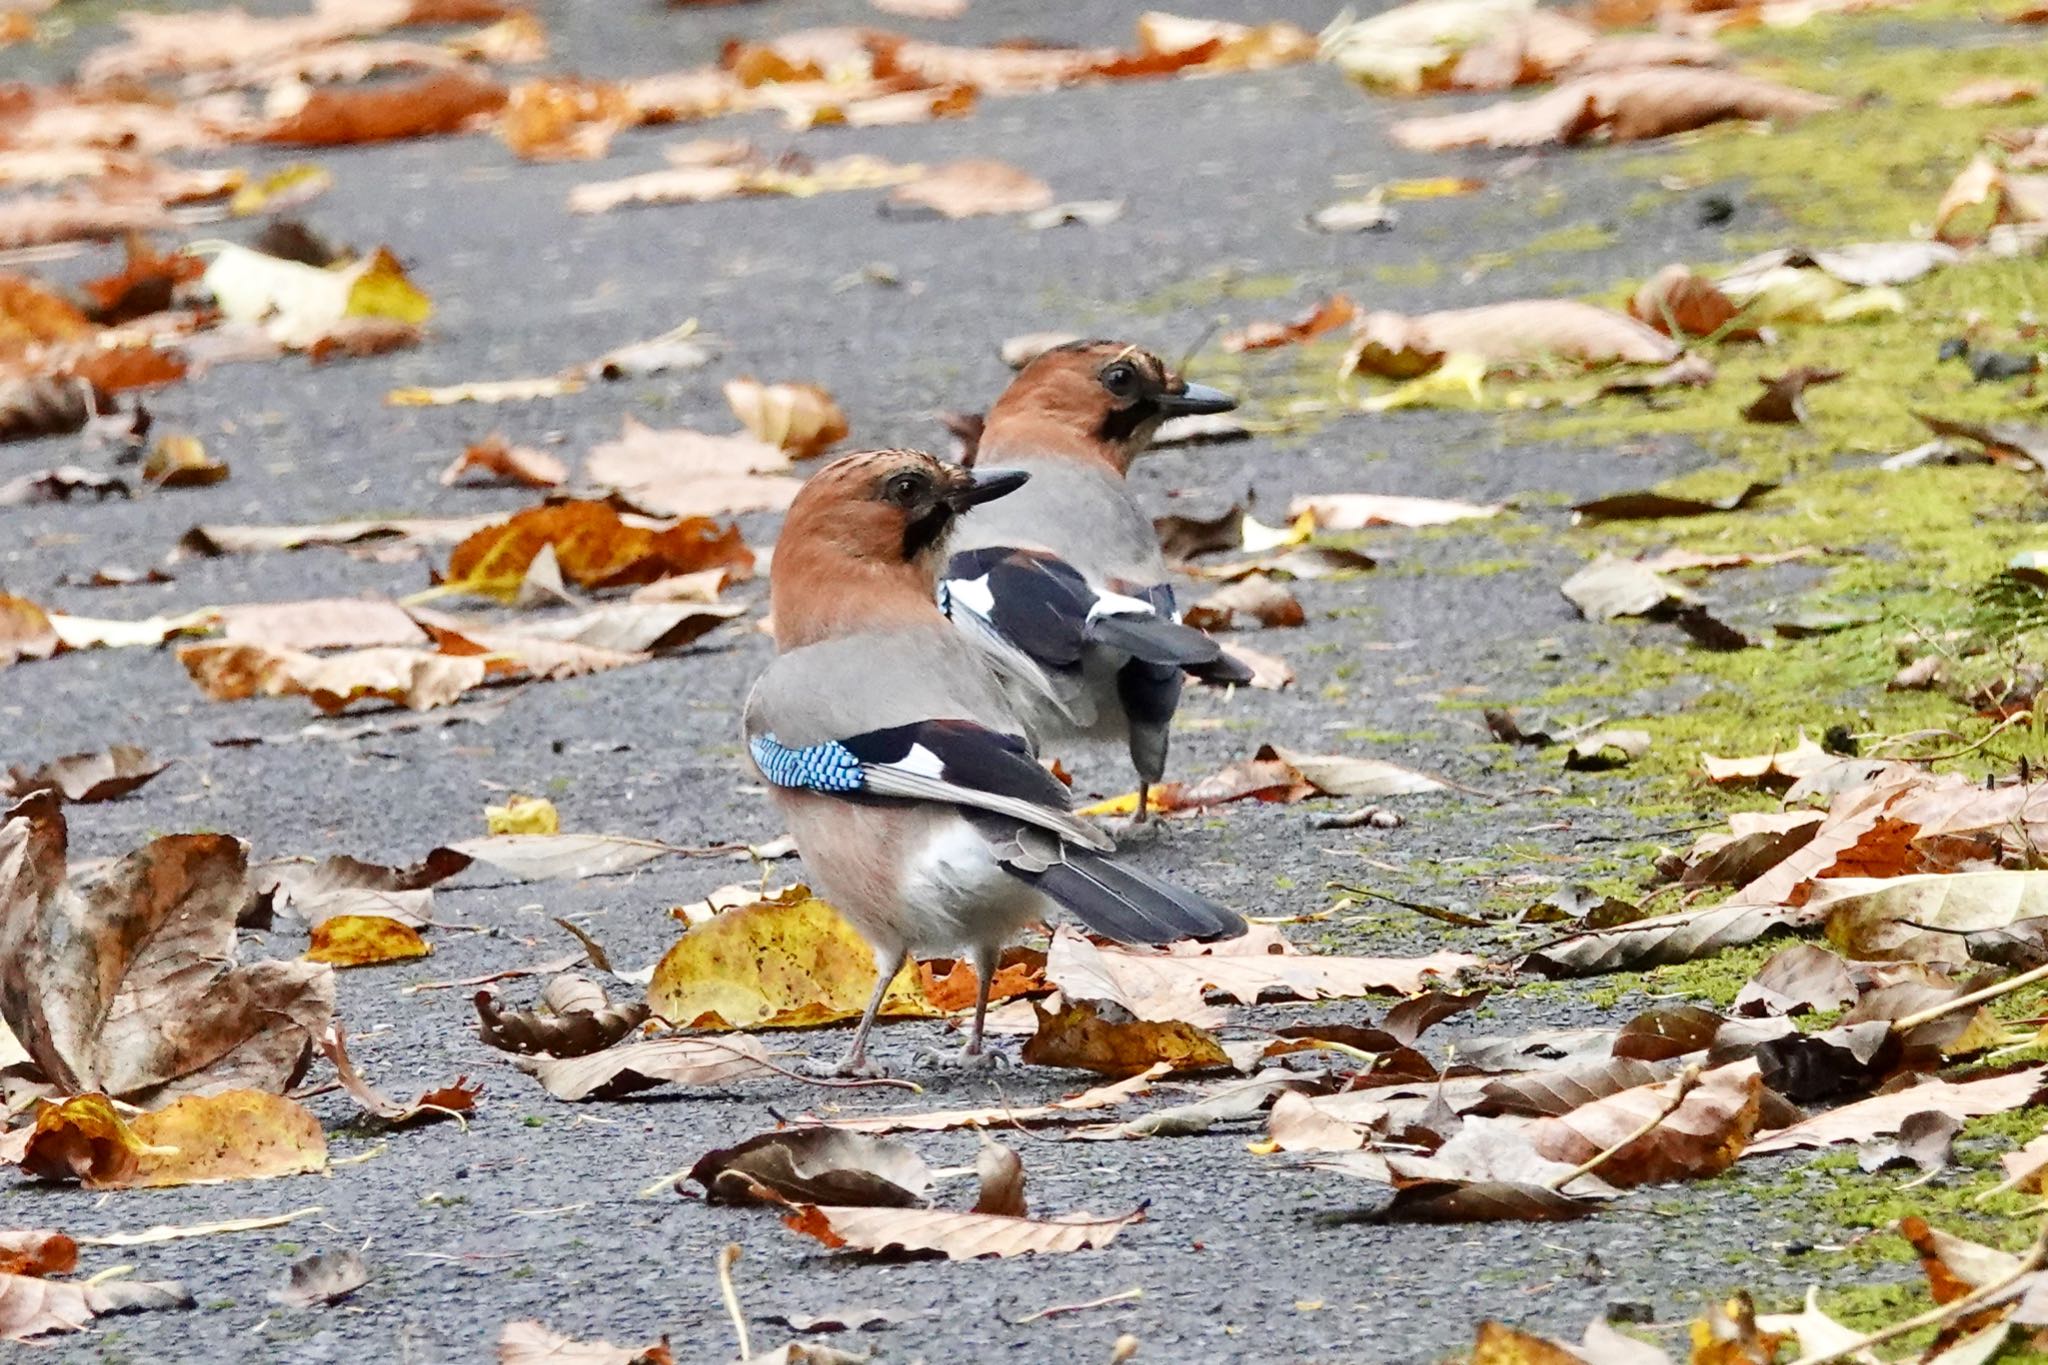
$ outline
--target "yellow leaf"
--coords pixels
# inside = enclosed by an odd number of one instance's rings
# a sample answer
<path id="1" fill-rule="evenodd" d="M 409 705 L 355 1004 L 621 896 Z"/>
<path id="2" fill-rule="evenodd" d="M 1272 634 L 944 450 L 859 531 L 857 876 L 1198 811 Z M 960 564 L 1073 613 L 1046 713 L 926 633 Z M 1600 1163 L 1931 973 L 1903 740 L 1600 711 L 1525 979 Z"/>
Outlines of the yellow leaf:
<path id="1" fill-rule="evenodd" d="M 571 376 L 550 376 L 537 378 L 494 381 L 478 381 L 434 388 L 411 386 L 392 389 L 386 394 L 385 404 L 393 406 L 438 406 L 469 402 L 486 403 L 525 401 L 555 397 L 580 391 L 584 386 L 584 380 Z"/>
<path id="2" fill-rule="evenodd" d="M 1115 816 L 1129 817 L 1135 814 L 1137 809 L 1138 795 L 1136 790 L 1100 801 L 1073 811 L 1075 815 L 1084 817 Z M 1148 809 L 1154 814 L 1165 813 L 1170 809 L 1164 802 L 1161 787 L 1154 786 L 1148 797 Z"/>
<path id="3" fill-rule="evenodd" d="M 1484 187 L 1484 181 L 1461 177 L 1440 176 L 1427 178 L 1396 180 L 1388 183 L 1382 188 L 1389 198 L 1412 200 L 1420 200 L 1459 196 L 1472 193 Z"/>
<path id="4" fill-rule="evenodd" d="M 450 555 L 446 589 L 514 601 L 533 561 L 545 546 L 553 548 L 562 578 L 581 587 L 597 589 L 646 584 L 671 575 L 714 568 L 750 571 L 754 561 L 736 526 L 721 526 L 705 517 L 686 518 L 658 530 L 625 522 L 616 510 L 599 501 L 578 500 L 531 507 L 467 537 Z"/>
<path id="5" fill-rule="evenodd" d="M 1445 358 L 1441 365 L 1429 373 L 1362 402 L 1361 409 L 1370 412 L 1381 412 L 1399 408 L 1422 406 L 1443 406 L 1447 400 L 1468 400 L 1476 405 L 1484 403 L 1483 382 L 1489 365 L 1483 356 L 1467 353 L 1453 353 Z"/>
<path id="6" fill-rule="evenodd" d="M 343 914 L 331 916 L 313 927 L 306 959 L 339 967 L 367 966 L 428 956 L 432 950 L 415 929 L 399 920 L 387 916 Z"/>
<path id="7" fill-rule="evenodd" d="M 686 933 L 657 964 L 645 998 L 654 1013 L 675 1026 L 709 1028 L 808 1027 L 859 1017 L 875 984 L 873 954 L 859 934 L 832 908 L 799 884 L 761 902 L 726 912 Z M 922 997 L 914 970 L 898 974 L 883 1005 L 885 1016 L 933 1017 L 941 1013 Z"/>
<path id="8" fill-rule="evenodd" d="M 333 183 L 333 175 L 321 166 L 308 163 L 294 163 L 254 181 L 247 182 L 236 190 L 229 203 L 230 212 L 235 216 L 242 217 L 299 205 L 325 192 Z"/>
<path id="9" fill-rule="evenodd" d="M 554 835 L 560 833 L 559 815 L 553 803 L 546 799 L 514 794 L 504 806 L 486 806 L 487 832 L 491 835 Z"/>
<path id="10" fill-rule="evenodd" d="M 326 1143 L 317 1118 L 293 1100 L 263 1091 L 233 1090 L 202 1096 L 187 1096 L 127 1123 L 104 1095 L 89 1094 L 42 1106 L 22 1168 L 47 1178 L 75 1178 L 88 1189 L 144 1188 L 275 1176 L 321 1170 L 327 1163 Z"/>
<path id="11" fill-rule="evenodd" d="M 371 258 L 350 270 L 354 277 L 348 289 L 345 317 L 384 317 L 415 325 L 425 322 L 433 312 L 431 300 L 410 281 L 400 264 L 387 248 L 380 247 Z"/>
<path id="12" fill-rule="evenodd" d="M 1065 1002 L 1056 1014 L 1033 1002 L 1038 1027 L 1021 1052 L 1026 1064 L 1076 1068 L 1116 1077 L 1140 1074 L 1162 1061 L 1178 1072 L 1223 1069 L 1231 1064 L 1219 1041 L 1207 1030 L 1185 1020 L 1115 1019 L 1099 1011 L 1092 1000 Z"/>

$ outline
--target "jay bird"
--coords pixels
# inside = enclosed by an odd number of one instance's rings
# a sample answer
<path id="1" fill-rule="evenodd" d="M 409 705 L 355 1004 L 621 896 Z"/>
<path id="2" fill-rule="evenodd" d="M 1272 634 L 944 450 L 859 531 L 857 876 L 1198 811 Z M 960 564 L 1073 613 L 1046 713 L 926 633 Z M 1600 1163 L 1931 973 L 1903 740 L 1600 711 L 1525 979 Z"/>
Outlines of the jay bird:
<path id="1" fill-rule="evenodd" d="M 988 655 L 1033 740 L 1046 746 L 1077 739 L 1124 741 L 1140 781 L 1135 822 L 1145 821 L 1150 789 L 1164 774 L 1170 725 L 1186 674 L 1214 684 L 1248 683 L 1252 673 L 1198 629 L 1181 624 L 1154 528 L 1127 486 L 1124 475 L 1164 420 L 1174 415 L 1228 412 L 1236 401 L 1216 389 L 1185 382 L 1145 350 L 1109 341 L 1081 341 L 1050 349 L 1026 366 L 990 410 L 971 461 L 1029 472 L 1031 481 L 1019 494 L 963 517 L 939 590 L 942 610 Z"/>
<path id="2" fill-rule="evenodd" d="M 879 978 L 840 1073 L 867 1074 L 866 1040 L 888 984 L 911 952 L 965 948 L 980 984 L 965 1058 L 979 1059 L 989 987 L 1001 948 L 1025 926 L 1061 906 L 1090 928 L 1127 943 L 1234 937 L 1246 927 L 1235 911 L 1119 863 L 1101 831 L 1069 813 L 1068 789 L 1037 762 L 984 657 L 940 614 L 936 579 L 959 514 L 1025 486 L 1026 472 L 956 467 L 914 450 L 885 450 L 845 455 L 811 476 L 791 505 L 771 563 L 771 606 L 777 657 L 749 694 L 742 723 L 749 756 L 785 819 L 813 882 L 872 947 Z"/>

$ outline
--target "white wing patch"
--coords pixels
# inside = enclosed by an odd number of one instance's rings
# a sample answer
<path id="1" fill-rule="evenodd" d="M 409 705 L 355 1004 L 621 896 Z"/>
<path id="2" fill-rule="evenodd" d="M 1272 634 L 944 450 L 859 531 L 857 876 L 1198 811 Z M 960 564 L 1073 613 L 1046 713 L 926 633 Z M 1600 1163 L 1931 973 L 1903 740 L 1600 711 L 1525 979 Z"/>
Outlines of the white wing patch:
<path id="1" fill-rule="evenodd" d="M 1098 592 L 1088 612 L 1088 620 L 1092 622 L 1100 617 L 1124 615 L 1157 616 L 1154 608 L 1149 602 L 1104 590 Z"/>
<path id="2" fill-rule="evenodd" d="M 948 579 L 946 585 L 950 601 L 957 606 L 962 607 L 982 618 L 987 618 L 992 615 L 995 603 L 989 586 L 988 577 L 984 576 L 974 579 Z"/>
<path id="3" fill-rule="evenodd" d="M 942 778 L 944 770 L 944 764 L 938 755 L 922 744 L 914 744 L 903 758 L 882 766 L 898 772 L 936 779 Z"/>

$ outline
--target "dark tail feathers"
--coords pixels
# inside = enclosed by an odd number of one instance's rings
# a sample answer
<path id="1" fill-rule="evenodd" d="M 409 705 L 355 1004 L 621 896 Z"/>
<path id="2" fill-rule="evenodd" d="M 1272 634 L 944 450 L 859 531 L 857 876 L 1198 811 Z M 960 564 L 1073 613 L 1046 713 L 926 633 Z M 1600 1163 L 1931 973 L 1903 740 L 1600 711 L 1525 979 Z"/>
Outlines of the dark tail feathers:
<path id="1" fill-rule="evenodd" d="M 1162 617 L 1131 615 L 1098 616 L 1088 624 L 1087 631 L 1089 640 L 1120 650 L 1144 662 L 1182 667 L 1199 675 L 1200 670 L 1215 667 L 1227 658 L 1213 639 L 1196 629 Z"/>
<path id="2" fill-rule="evenodd" d="M 1219 649 L 1218 657 L 1213 663 L 1186 667 L 1186 672 L 1201 683 L 1218 686 L 1233 685 L 1243 686 L 1249 685 L 1255 676 L 1252 669 L 1236 657 Z"/>
<path id="3" fill-rule="evenodd" d="M 1182 939 L 1210 940 L 1237 937 L 1246 931 L 1246 922 L 1235 912 L 1195 892 L 1162 881 L 1101 855 L 1068 847 L 1064 860 L 1028 877 L 1036 886 L 1093 930 L 1128 944 L 1162 944 Z"/>

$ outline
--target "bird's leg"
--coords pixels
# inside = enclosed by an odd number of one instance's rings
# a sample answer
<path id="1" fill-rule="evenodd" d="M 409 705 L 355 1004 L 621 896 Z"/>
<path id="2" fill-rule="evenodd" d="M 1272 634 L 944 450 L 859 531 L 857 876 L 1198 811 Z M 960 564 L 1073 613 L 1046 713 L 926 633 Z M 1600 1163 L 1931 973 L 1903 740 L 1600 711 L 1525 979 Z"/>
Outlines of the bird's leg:
<path id="1" fill-rule="evenodd" d="M 877 956 L 878 980 L 858 1026 L 848 1053 L 834 1069 L 835 1074 L 841 1076 L 871 1076 L 879 1074 L 879 1068 L 873 1066 L 866 1057 L 867 1040 L 888 988 L 908 957 L 908 949 L 896 953 L 885 963 Z"/>
<path id="2" fill-rule="evenodd" d="M 1150 817 L 1149 802 L 1150 782 L 1142 779 L 1139 781 L 1137 805 L 1132 817 L 1133 826 L 1147 823 Z"/>
<path id="3" fill-rule="evenodd" d="M 993 946 L 976 947 L 973 957 L 978 980 L 974 1012 L 969 1038 L 963 1051 L 963 1058 L 980 1058 L 983 1054 L 984 1026 L 994 975 L 998 967 L 999 949 Z"/>

